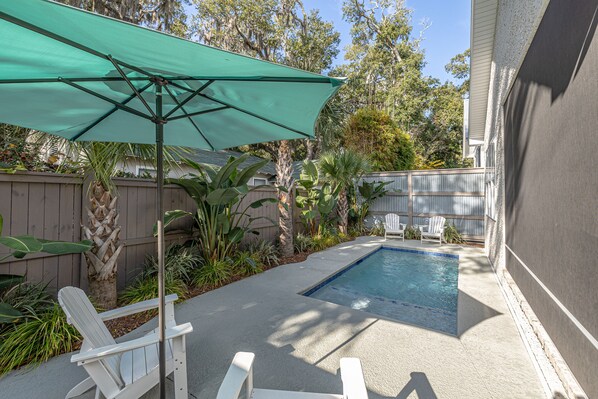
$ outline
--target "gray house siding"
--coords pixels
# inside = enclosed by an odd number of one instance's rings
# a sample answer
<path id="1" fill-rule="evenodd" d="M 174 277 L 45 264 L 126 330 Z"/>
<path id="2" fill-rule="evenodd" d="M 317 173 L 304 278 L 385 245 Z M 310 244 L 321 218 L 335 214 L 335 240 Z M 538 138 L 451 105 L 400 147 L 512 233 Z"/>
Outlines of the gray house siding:
<path id="1" fill-rule="evenodd" d="M 598 0 L 552 0 L 548 6 L 510 92 L 504 107 L 505 228 L 506 266 L 571 369 L 589 397 L 598 397 L 598 100 Z"/>

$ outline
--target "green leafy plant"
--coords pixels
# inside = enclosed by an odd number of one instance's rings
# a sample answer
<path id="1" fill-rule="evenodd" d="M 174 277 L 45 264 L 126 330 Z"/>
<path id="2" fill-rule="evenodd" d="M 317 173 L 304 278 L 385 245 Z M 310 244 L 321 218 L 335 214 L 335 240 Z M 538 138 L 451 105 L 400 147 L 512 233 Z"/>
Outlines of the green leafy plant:
<path id="1" fill-rule="evenodd" d="M 177 244 L 173 244 L 166 249 L 165 254 L 165 277 L 174 280 L 180 280 L 186 283 L 190 281 L 192 271 L 203 264 L 203 259 L 199 254 L 195 247 L 188 247 Z M 143 277 L 156 277 L 158 273 L 158 262 L 156 256 L 147 256 L 143 273 Z"/>
<path id="2" fill-rule="evenodd" d="M 361 234 L 366 232 L 365 219 L 368 215 L 371 204 L 377 199 L 384 197 L 388 191 L 385 187 L 393 182 L 373 181 L 374 182 L 362 181 L 361 185 L 357 185 L 357 191 L 359 195 L 354 197 L 354 201 L 352 209 L 350 210 L 350 214 L 355 220 L 355 231 Z"/>
<path id="3" fill-rule="evenodd" d="M 447 243 L 461 244 L 465 242 L 462 236 L 456 228 L 454 224 L 451 224 L 447 222 L 445 225 L 444 234 L 444 238 Z"/>
<path id="4" fill-rule="evenodd" d="M 207 286 L 219 286 L 228 282 L 233 274 L 233 264 L 229 257 L 224 259 L 209 260 L 200 268 L 195 270 L 192 277 L 193 284 L 198 287 Z"/>
<path id="5" fill-rule="evenodd" d="M 257 253 L 253 253 L 249 251 L 241 251 L 236 254 L 233 265 L 236 271 L 243 275 L 251 275 L 263 272 L 263 265 L 260 260 Z"/>
<path id="6" fill-rule="evenodd" d="M 42 252 L 58 255 L 78 253 L 82 253 L 91 249 L 91 241 L 85 240 L 78 242 L 55 241 L 40 239 L 28 235 L 14 236 L 1 236 L 3 228 L 3 218 L 0 214 L 0 244 L 13 251 L 0 258 L 0 261 L 12 257 L 19 259 L 31 254 Z"/>
<path id="7" fill-rule="evenodd" d="M 278 265 L 280 260 L 279 255 L 279 251 L 277 247 L 273 244 L 267 241 L 263 240 L 254 240 L 247 246 L 247 250 L 256 256 L 262 264 L 271 267 Z"/>
<path id="8" fill-rule="evenodd" d="M 74 243 L 61 241 L 53 241 L 41 239 L 26 235 L 18 236 L 1 236 L 3 228 L 3 218 L 0 214 L 0 245 L 8 248 L 10 252 L 4 256 L 0 257 L 0 261 L 13 257 L 19 259 L 23 258 L 30 254 L 42 252 L 58 255 L 77 253 L 81 253 L 91 249 L 91 241 L 86 240 Z M 14 323 L 24 316 L 23 313 L 8 302 L 0 300 L 0 323 L 5 323 L 12 319 Z M 23 282 L 24 276 L 8 275 L 0 275 L 0 297 L 7 290 Z M 32 306 L 27 310 L 33 310 Z"/>
<path id="9" fill-rule="evenodd" d="M 421 237 L 421 233 L 419 229 L 415 228 L 412 226 L 408 226 L 405 230 L 405 231 L 404 235 L 405 239 L 410 239 L 419 240 Z"/>
<path id="10" fill-rule="evenodd" d="M 120 301 L 123 305 L 135 303 L 156 298 L 159 296 L 158 287 L 158 281 L 156 277 L 152 276 L 141 276 L 135 280 L 133 284 L 129 285 L 120 295 Z M 167 295 L 172 294 L 178 294 L 179 300 L 185 298 L 187 291 L 187 285 L 181 279 L 175 278 L 166 274 L 164 279 L 165 284 L 164 288 Z"/>
<path id="11" fill-rule="evenodd" d="M 295 237 L 294 244 L 295 248 L 295 252 L 299 253 L 306 252 L 313 250 L 314 246 L 314 242 L 311 236 L 305 235 L 300 233 Z"/>
<path id="12" fill-rule="evenodd" d="M 206 262 L 212 265 L 229 257 L 232 251 L 243 239 L 247 233 L 258 233 L 250 227 L 254 221 L 268 218 L 264 217 L 248 217 L 248 209 L 257 209 L 268 203 L 277 203 L 277 198 L 264 198 L 245 204 L 243 200 L 247 194 L 263 186 L 248 187 L 248 181 L 268 162 L 267 160 L 239 169 L 240 165 L 245 161 L 249 155 L 245 154 L 237 158 L 231 157 L 225 166 L 217 169 L 207 165 L 201 165 L 188 159 L 183 161 L 196 171 L 186 178 L 174 179 L 168 181 L 182 187 L 195 202 L 197 206 L 197 211 L 194 215 L 186 211 L 176 210 L 165 212 L 165 226 L 180 218 L 191 215 L 195 218 L 198 246 Z"/>
<path id="13" fill-rule="evenodd" d="M 319 214 L 320 218 L 320 224 L 327 223 L 330 215 L 336 206 L 337 200 L 336 194 L 334 193 L 330 184 L 326 182 L 321 184 L 319 178 L 319 172 L 316 164 L 311 159 L 303 162 L 300 178 L 297 182 L 298 188 L 296 191 L 296 206 L 301 209 L 300 213 L 301 219 L 306 229 L 312 237 L 318 232 L 317 220 Z"/>
<path id="14" fill-rule="evenodd" d="M 31 283 L 23 281 L 25 277 L 9 275 L 0 275 L 0 333 L 5 330 L 13 324 L 20 323 L 37 316 L 53 304 L 52 298 L 46 291 L 47 283 Z"/>
<path id="15" fill-rule="evenodd" d="M 377 221 L 369 231 L 369 235 L 374 236 L 384 236 L 385 232 L 385 230 L 383 225 L 381 222 Z"/>
<path id="16" fill-rule="evenodd" d="M 64 313 L 57 302 L 45 311 L 23 322 L 4 332 L 0 339 L 0 375 L 25 364 L 35 364 L 46 361 L 50 358 L 59 354 L 75 350 L 75 345 L 81 338 L 77 330 L 67 323 Z"/>
<path id="17" fill-rule="evenodd" d="M 355 180 L 359 179 L 365 172 L 369 170 L 369 164 L 365 157 L 356 152 L 345 150 L 332 152 L 321 155 L 318 166 L 322 174 L 328 182 L 330 182 L 333 188 L 333 192 L 338 195 L 338 199 L 336 208 L 339 219 L 339 230 L 346 234 L 348 230 L 348 224 L 349 206 L 347 192 L 353 185 Z"/>

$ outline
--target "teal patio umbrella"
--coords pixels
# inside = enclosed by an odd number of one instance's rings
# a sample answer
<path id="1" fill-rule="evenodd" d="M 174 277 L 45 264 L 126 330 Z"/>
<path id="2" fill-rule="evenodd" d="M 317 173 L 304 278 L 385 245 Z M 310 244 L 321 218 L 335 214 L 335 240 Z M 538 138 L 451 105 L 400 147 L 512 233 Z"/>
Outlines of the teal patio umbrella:
<path id="1" fill-rule="evenodd" d="M 314 137 L 314 126 L 320 110 L 338 89 L 343 81 L 228 52 L 49 1 L 39 0 L 0 0 L 0 122 L 31 128 L 76 141 L 130 142 L 156 145 L 157 171 L 157 210 L 160 307 L 159 311 L 160 393 L 164 398 L 164 242 L 162 193 L 163 189 L 163 145 L 181 146 L 215 150 L 252 143 Z"/>

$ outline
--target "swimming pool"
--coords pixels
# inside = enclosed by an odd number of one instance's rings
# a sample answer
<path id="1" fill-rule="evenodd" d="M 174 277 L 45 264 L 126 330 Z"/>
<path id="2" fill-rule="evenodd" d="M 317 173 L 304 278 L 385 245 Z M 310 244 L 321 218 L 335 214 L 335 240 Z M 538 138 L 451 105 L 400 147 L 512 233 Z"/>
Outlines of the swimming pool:
<path id="1" fill-rule="evenodd" d="M 382 247 L 364 258 L 328 278 L 302 294 L 307 296 L 349 307 L 393 319 L 452 334 L 457 334 L 458 263 L 460 258 L 456 255 L 397 248 Z"/>

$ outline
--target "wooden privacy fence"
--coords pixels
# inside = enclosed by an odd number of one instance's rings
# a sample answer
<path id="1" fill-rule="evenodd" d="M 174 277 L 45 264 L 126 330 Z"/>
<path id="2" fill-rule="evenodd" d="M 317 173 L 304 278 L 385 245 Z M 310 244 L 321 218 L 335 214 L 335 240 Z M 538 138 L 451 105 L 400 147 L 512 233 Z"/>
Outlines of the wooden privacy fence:
<path id="1" fill-rule="evenodd" d="M 484 219 L 483 169 L 455 169 L 444 170 L 374 173 L 363 177 L 369 181 L 392 181 L 387 187 L 395 191 L 376 201 L 371 208 L 372 215 L 368 217 L 369 222 L 390 212 L 399 214 L 403 222 L 411 224 L 424 224 L 431 215 L 444 215 L 463 234 L 470 239 L 483 239 Z M 0 173 L 0 213 L 4 218 L 4 235 L 28 235 L 53 240 L 78 241 L 82 239 L 81 224 L 87 222 L 87 187 L 80 176 L 48 173 L 23 172 L 14 174 Z M 156 189 L 154 180 L 134 179 L 115 179 L 118 191 L 119 224 L 122 228 L 120 237 L 125 246 L 119 258 L 118 267 L 118 288 L 122 289 L 135 278 L 142 269 L 145 258 L 156 253 L 155 239 L 152 232 L 156 214 Z M 65 255 L 59 256 L 41 253 L 30 255 L 23 259 L 10 259 L 0 262 L 0 273 L 26 275 L 29 281 L 46 281 L 50 290 L 54 291 L 68 285 L 87 288 L 87 267 L 82 255 Z M 249 217 L 264 217 L 252 226 L 259 231 L 259 239 L 273 241 L 278 237 L 279 225 L 271 223 L 278 218 L 277 204 L 268 203 L 261 208 L 248 210 Z M 168 185 L 164 189 L 165 210 L 180 209 L 195 212 L 195 204 L 180 187 Z M 275 188 L 262 188 L 248 194 L 244 201 L 244 205 L 262 198 L 277 196 Z M 179 229 L 166 234 L 167 245 L 177 241 L 185 240 L 190 237 Z M 294 207 L 294 219 L 296 231 L 302 231 L 299 211 Z M 180 220 L 174 227 L 189 227 L 190 221 Z"/>
<path id="2" fill-rule="evenodd" d="M 472 240 L 483 240 L 484 234 L 484 172 L 481 167 L 471 169 L 453 169 L 371 173 L 362 178 L 367 181 L 391 181 L 386 187 L 391 191 L 385 196 L 375 201 L 370 208 L 371 213 L 366 220 L 370 225 L 376 220 L 382 220 L 387 213 L 397 213 L 401 218 L 401 222 L 410 225 L 417 225 L 426 224 L 430 217 L 436 215 L 444 216 L 450 224 L 454 224 L 458 231 L 466 238 Z"/>

